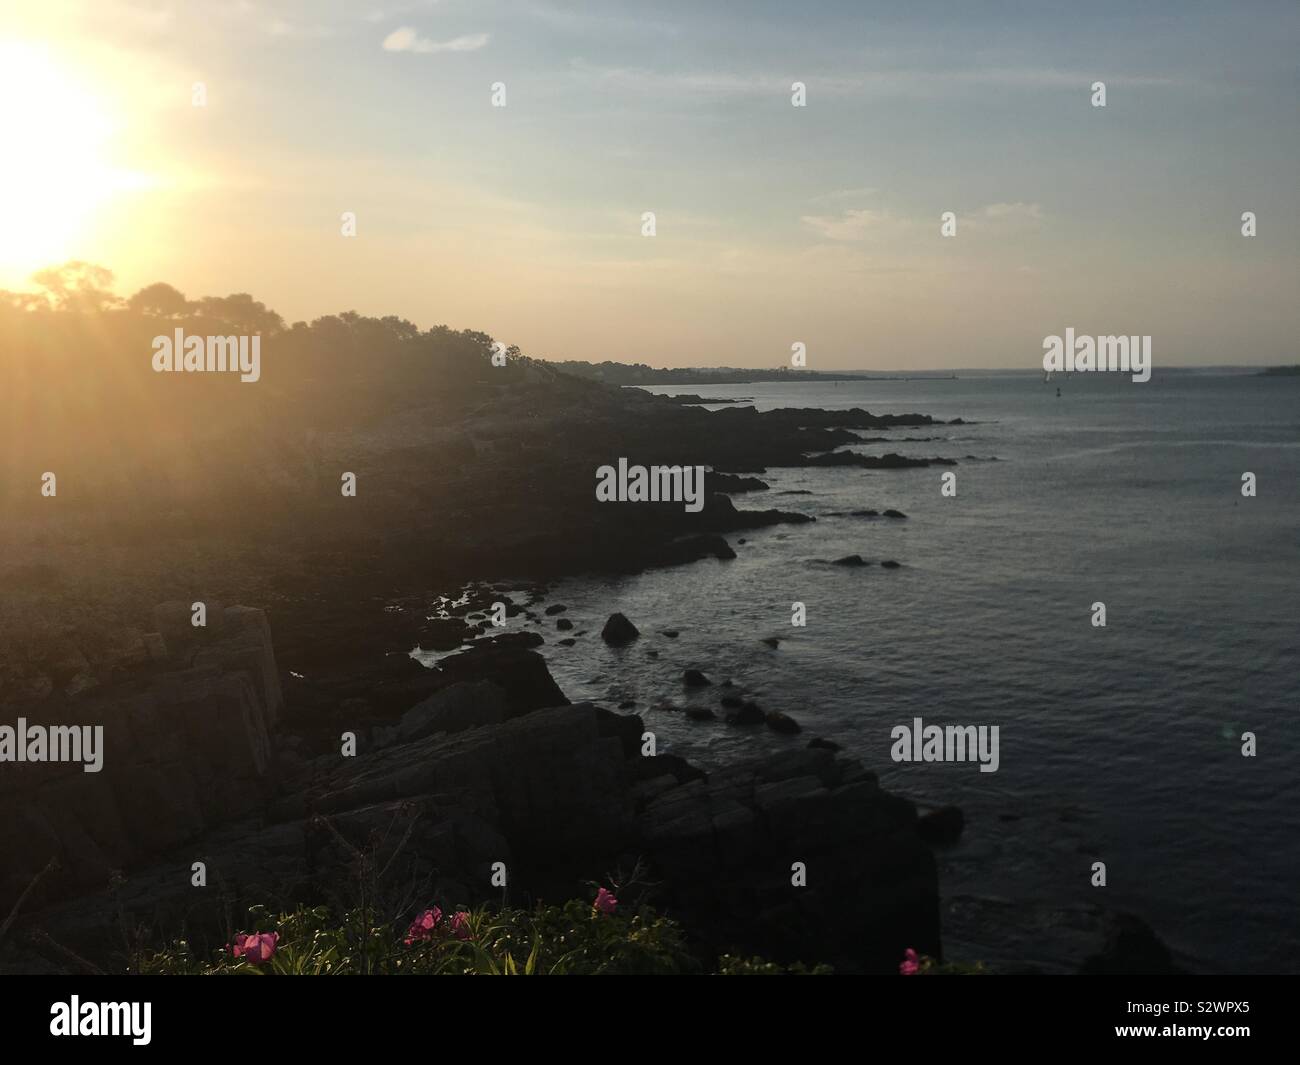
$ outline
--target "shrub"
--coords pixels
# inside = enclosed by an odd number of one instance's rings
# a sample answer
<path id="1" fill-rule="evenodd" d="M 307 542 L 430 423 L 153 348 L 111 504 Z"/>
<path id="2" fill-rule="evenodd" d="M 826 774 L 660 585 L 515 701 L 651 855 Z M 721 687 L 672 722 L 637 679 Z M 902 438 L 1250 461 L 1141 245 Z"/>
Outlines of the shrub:
<path id="1" fill-rule="evenodd" d="M 369 927 L 356 910 L 336 921 L 326 907 L 304 908 L 274 917 L 254 908 L 249 917 L 260 923 L 257 932 L 237 936 L 232 944 L 206 960 L 196 958 L 184 940 L 142 959 L 139 971 L 152 974 L 270 974 L 295 975 L 376 974 L 478 975 L 683 974 L 701 971 L 676 923 L 645 908 L 629 914 L 595 908 L 592 903 L 573 900 L 561 906 L 539 906 L 533 910 L 484 908 L 445 915 L 435 908 L 417 916 L 404 933 L 393 927 Z"/>

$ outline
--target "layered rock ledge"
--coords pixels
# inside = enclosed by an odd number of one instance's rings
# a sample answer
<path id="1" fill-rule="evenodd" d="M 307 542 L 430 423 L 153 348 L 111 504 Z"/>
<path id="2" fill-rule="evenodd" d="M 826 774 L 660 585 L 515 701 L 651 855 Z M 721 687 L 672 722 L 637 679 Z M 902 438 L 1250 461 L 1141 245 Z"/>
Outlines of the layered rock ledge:
<path id="1" fill-rule="evenodd" d="M 644 722 L 589 704 L 568 705 L 537 654 L 516 645 L 471 647 L 392 695 L 356 731 L 357 755 L 317 749 L 285 731 L 270 632 L 260 611 L 231 606 L 222 614 L 222 631 L 124 684 L 66 704 L 43 704 L 52 718 L 105 724 L 107 751 L 103 773 L 83 774 L 78 766 L 8 767 L 0 776 L 6 807 L 22 811 L 0 840 L 0 904 L 6 911 L 36 877 L 20 924 L 42 930 L 83 958 L 107 958 L 123 921 L 165 929 L 219 921 L 224 908 L 257 902 L 332 899 L 345 895 L 361 854 L 392 883 L 421 884 L 429 896 L 472 903 L 502 896 L 490 881 L 494 863 L 505 863 L 511 900 L 564 898 L 613 869 L 643 865 L 660 908 L 680 920 L 703 950 L 760 952 L 777 959 L 829 961 L 841 971 L 893 971 L 906 946 L 940 954 L 937 878 L 933 856 L 918 834 L 913 804 L 881 790 L 872 772 L 830 750 L 799 748 L 706 774 L 673 755 L 646 756 Z M 205 862 L 208 887 L 190 883 L 194 861 Z M 39 878 L 51 858 L 58 870 Z"/>

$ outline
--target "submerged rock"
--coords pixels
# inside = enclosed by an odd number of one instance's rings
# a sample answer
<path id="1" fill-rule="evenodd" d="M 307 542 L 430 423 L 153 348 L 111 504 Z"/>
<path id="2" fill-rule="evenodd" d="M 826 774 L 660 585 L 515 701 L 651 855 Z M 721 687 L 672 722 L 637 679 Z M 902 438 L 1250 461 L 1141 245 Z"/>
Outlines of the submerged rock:
<path id="1" fill-rule="evenodd" d="M 870 565 L 859 554 L 854 554 L 834 560 L 833 565 L 849 567 L 860 567 Z"/>
<path id="2" fill-rule="evenodd" d="M 684 674 L 683 681 L 687 687 L 702 687 L 711 685 L 709 679 L 700 671 L 696 669 L 687 669 Z"/>
<path id="3" fill-rule="evenodd" d="M 747 701 L 742 703 L 738 710 L 727 715 L 725 720 L 728 724 L 745 725 L 755 725 L 762 724 L 765 720 L 765 714 L 759 706 L 751 701 Z"/>
<path id="4" fill-rule="evenodd" d="M 769 711 L 765 716 L 765 721 L 768 727 L 779 733 L 791 735 L 801 732 L 801 728 L 793 718 L 781 711 Z"/>

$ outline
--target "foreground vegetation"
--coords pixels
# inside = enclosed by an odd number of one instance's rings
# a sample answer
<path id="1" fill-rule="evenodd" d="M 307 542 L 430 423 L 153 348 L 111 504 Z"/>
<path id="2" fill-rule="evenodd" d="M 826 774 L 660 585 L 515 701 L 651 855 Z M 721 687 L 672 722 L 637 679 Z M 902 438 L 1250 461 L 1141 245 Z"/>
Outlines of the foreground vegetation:
<path id="1" fill-rule="evenodd" d="M 592 903 L 579 900 L 531 909 L 487 907 L 445 913 L 436 906 L 417 915 L 406 929 L 370 924 L 358 910 L 336 919 L 328 907 L 302 908 L 275 916 L 256 907 L 249 915 L 263 930 L 235 935 L 230 943 L 199 957 L 185 940 L 140 957 L 136 970 L 145 974 L 200 975 L 685 975 L 712 972 L 719 975 L 831 975 L 830 966 L 798 963 L 788 966 L 758 958 L 723 955 L 707 967 L 689 949 L 680 926 L 646 906 L 625 913 L 612 894 L 601 888 Z M 902 975 L 982 973 L 982 967 L 943 965 L 909 950 L 900 965 Z"/>

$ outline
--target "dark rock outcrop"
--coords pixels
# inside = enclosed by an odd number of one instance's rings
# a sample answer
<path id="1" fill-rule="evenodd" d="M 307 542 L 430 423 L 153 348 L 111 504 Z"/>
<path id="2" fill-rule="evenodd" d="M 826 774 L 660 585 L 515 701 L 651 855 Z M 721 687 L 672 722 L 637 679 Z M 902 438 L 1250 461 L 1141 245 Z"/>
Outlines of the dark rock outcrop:
<path id="1" fill-rule="evenodd" d="M 1102 949 L 1085 960 L 1078 971 L 1084 975 L 1169 975 L 1184 974 L 1187 970 L 1176 964 L 1169 949 L 1146 922 L 1131 913 L 1107 913 L 1103 923 L 1104 935 Z"/>
<path id="2" fill-rule="evenodd" d="M 710 774 L 706 779 L 660 789 L 643 786 L 649 796 L 639 821 L 654 873 L 660 878 L 672 911 L 713 950 L 756 950 L 783 961 L 821 959 L 835 964 L 838 971 L 894 973 L 906 947 L 940 956 L 936 870 L 932 854 L 915 833 L 915 808 L 880 789 L 873 774 L 824 750 L 801 749 Z M 802 868 L 807 886 L 793 886 Z"/>
<path id="3" fill-rule="evenodd" d="M 229 607 L 198 637 L 180 630 L 194 665 L 169 659 L 170 668 L 99 688 L 73 699 L 56 697 L 24 710 L 30 724 L 103 726 L 102 770 L 87 774 L 81 762 L 8 764 L 0 776 L 0 848 L 0 910 L 6 911 L 52 858 L 59 868 L 41 880 L 29 905 L 105 884 L 110 871 L 198 837 L 206 830 L 259 809 L 269 792 L 272 755 L 270 734 L 279 719 L 283 698 L 265 614 L 243 607 Z"/>
<path id="4" fill-rule="evenodd" d="M 424 651 L 450 651 L 459 647 L 474 634 L 474 629 L 463 621 L 455 618 L 429 620 L 421 630 L 419 636 L 419 648 Z"/>
<path id="5" fill-rule="evenodd" d="M 529 649 L 543 645 L 546 641 L 538 631 L 520 630 L 491 636 L 482 636 L 475 642 L 475 646 L 482 647 L 490 647 L 496 649 Z"/>
<path id="6" fill-rule="evenodd" d="M 616 612 L 609 617 L 602 630 L 601 637 L 606 643 L 612 646 L 624 646 L 639 637 L 639 631 L 623 613 Z"/>
<path id="7" fill-rule="evenodd" d="M 504 690 L 511 706 L 512 716 L 540 708 L 567 705 L 568 701 L 549 673 L 544 659 L 536 652 L 512 647 L 494 647 L 490 644 L 475 644 L 465 651 L 446 657 L 439 662 L 438 669 L 445 679 L 444 684 L 487 678 Z"/>
<path id="8" fill-rule="evenodd" d="M 751 701 L 744 701 L 738 710 L 727 714 L 725 719 L 728 724 L 743 725 L 754 725 L 763 724 L 766 719 L 764 712 L 757 704 Z"/>
<path id="9" fill-rule="evenodd" d="M 789 735 L 797 734 L 803 730 L 793 718 L 781 711 L 768 711 L 765 716 L 765 721 L 768 727 L 779 733 Z"/>
<path id="10" fill-rule="evenodd" d="M 834 451 L 825 453 L 806 455 L 800 465 L 823 467 L 841 467 L 852 466 L 870 469 L 898 469 L 927 467 L 932 465 L 957 466 L 957 460 L 939 457 L 929 458 L 911 458 L 892 453 L 888 453 L 882 456 L 870 456 L 851 451 Z"/>
<path id="11" fill-rule="evenodd" d="M 512 716 L 509 702 L 505 689 L 490 681 L 468 681 L 455 684 L 419 703 L 404 714 L 396 730 L 396 742 L 407 743 L 437 733 L 459 732 L 469 728 L 498 724 Z"/>
<path id="12" fill-rule="evenodd" d="M 759 478 L 713 472 L 705 475 L 710 490 L 734 494 L 756 491 L 767 490 L 770 486 Z"/>
<path id="13" fill-rule="evenodd" d="M 114 727 L 103 777 L 73 772 L 41 774 L 16 796 L 17 774 L 0 776 L 6 808 L 20 810 L 16 837 L 0 839 L 4 891 L 11 901 L 51 856 L 67 870 L 29 899 L 30 918 L 84 956 L 105 957 L 118 948 L 119 916 L 155 927 L 223 927 L 223 908 L 256 902 L 333 899 L 353 880 L 362 851 L 396 898 L 415 884 L 439 897 L 474 903 L 500 895 L 490 882 L 493 862 L 507 863 L 513 897 L 563 897 L 629 859 L 642 858 L 663 895 L 659 901 L 705 951 L 761 952 L 780 960 L 830 961 L 843 971 L 893 971 L 904 947 L 940 953 L 936 871 L 910 803 L 881 791 L 871 772 L 826 750 L 805 748 L 706 774 L 675 756 L 644 757 L 642 719 L 566 701 L 536 653 L 516 646 L 480 642 L 420 673 L 440 685 L 407 707 L 395 724 L 357 729 L 357 753 L 349 757 L 334 744 L 312 757 L 300 739 L 271 745 L 263 669 L 251 669 L 243 653 L 267 635 L 259 614 L 229 607 L 211 664 L 158 676 L 98 707 Z M 189 881 L 190 862 L 201 858 L 221 891 L 195 892 Z M 351 695 L 345 715 L 377 713 L 373 699 Z M 763 722 L 762 709 L 745 702 L 741 718 Z M 110 893 L 102 889 L 115 868 L 124 874 Z M 688 716 L 707 721 L 714 711 L 691 706 Z M 220 671 L 217 651 L 235 668 Z M 410 683 L 404 665 L 393 683 Z"/>

